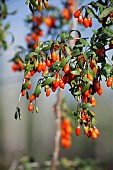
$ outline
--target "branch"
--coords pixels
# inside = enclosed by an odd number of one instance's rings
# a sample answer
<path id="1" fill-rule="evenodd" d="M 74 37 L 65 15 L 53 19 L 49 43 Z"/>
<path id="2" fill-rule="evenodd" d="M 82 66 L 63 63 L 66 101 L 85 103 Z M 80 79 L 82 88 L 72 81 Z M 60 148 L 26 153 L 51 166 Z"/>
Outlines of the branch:
<path id="1" fill-rule="evenodd" d="M 56 122 L 56 133 L 54 141 L 54 145 L 55 145 L 52 161 L 52 168 L 51 166 L 52 170 L 56 170 L 56 167 L 58 159 L 60 147 L 60 140 L 61 126 L 61 122 L 62 112 L 61 108 L 62 102 L 62 91 L 63 90 L 59 89 L 57 95 L 57 101 L 55 107 Z"/>

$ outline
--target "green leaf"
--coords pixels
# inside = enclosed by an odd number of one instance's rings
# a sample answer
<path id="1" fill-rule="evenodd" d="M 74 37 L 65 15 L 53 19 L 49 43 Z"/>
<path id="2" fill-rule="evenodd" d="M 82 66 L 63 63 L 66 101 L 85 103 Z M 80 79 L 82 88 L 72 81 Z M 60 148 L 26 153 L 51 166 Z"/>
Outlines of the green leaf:
<path id="1" fill-rule="evenodd" d="M 76 70 L 75 71 L 71 71 L 72 74 L 76 75 L 80 75 L 80 71 Z"/>
<path id="2" fill-rule="evenodd" d="M 37 56 L 37 53 L 35 52 L 31 52 L 27 55 L 26 56 L 27 61 L 28 60 L 33 56 Z"/>
<path id="3" fill-rule="evenodd" d="M 35 97 L 38 97 L 41 92 L 41 86 L 43 85 L 39 84 L 38 84 L 35 89 L 34 93 Z"/>
<path id="4" fill-rule="evenodd" d="M 97 122 L 95 118 L 92 118 L 92 124 L 95 125 L 97 124 Z"/>
<path id="5" fill-rule="evenodd" d="M 96 75 L 89 65 L 88 66 L 88 72 L 92 74 L 93 77 L 96 77 Z"/>
<path id="6" fill-rule="evenodd" d="M 89 51 L 88 50 L 87 55 L 89 58 L 92 54 L 95 58 L 96 54 L 94 51 L 93 51 Z"/>
<path id="7" fill-rule="evenodd" d="M 40 112 L 39 111 L 38 107 L 35 107 L 36 113 Z"/>
<path id="8" fill-rule="evenodd" d="M 83 74 L 88 74 L 88 70 L 84 69 L 82 71 Z"/>
<path id="9" fill-rule="evenodd" d="M 17 10 L 13 10 L 15 11 L 8 13 L 8 15 L 15 15 L 17 12 Z"/>
<path id="10" fill-rule="evenodd" d="M 91 17 L 97 18 L 97 16 L 93 10 L 93 9 L 88 7 L 87 9 L 87 13 L 91 15 L 93 16 Z"/>
<path id="11" fill-rule="evenodd" d="M 113 30 L 109 28 L 105 28 L 104 27 L 103 32 L 110 37 L 113 37 Z"/>
<path id="12" fill-rule="evenodd" d="M 93 84 L 93 82 L 87 78 L 84 77 L 83 80 L 84 82 L 88 82 L 89 84 Z"/>
<path id="13" fill-rule="evenodd" d="M 80 42 L 86 46 L 87 48 L 89 45 L 89 43 L 84 39 L 80 39 Z"/>
<path id="14" fill-rule="evenodd" d="M 49 42 L 49 45 L 46 46 L 41 49 L 42 51 L 46 51 L 50 50 L 51 47 L 53 42 L 51 39 Z"/>
<path id="15" fill-rule="evenodd" d="M 7 42 L 6 41 L 2 41 L 2 45 L 5 51 L 8 47 L 7 44 Z"/>
<path id="16" fill-rule="evenodd" d="M 14 41 L 14 34 L 13 36 L 12 32 L 8 32 L 8 33 L 11 37 L 11 45 Z"/>
<path id="17" fill-rule="evenodd" d="M 7 23 L 4 28 L 4 30 L 8 30 L 10 26 L 10 23 Z"/>
<path id="18" fill-rule="evenodd" d="M 29 4 L 29 0 L 26 0 L 25 4 L 28 5 Z"/>
<path id="19" fill-rule="evenodd" d="M 14 115 L 14 118 L 17 119 L 18 119 L 18 112 L 16 111 Z"/>
<path id="20" fill-rule="evenodd" d="M 92 106 L 92 104 L 88 103 L 83 103 L 82 106 L 82 108 L 86 109 Z"/>
<path id="21" fill-rule="evenodd" d="M 59 64 L 59 61 L 56 61 L 55 64 L 54 62 L 50 68 L 50 70 L 53 70 L 54 71 Z"/>
<path id="22" fill-rule="evenodd" d="M 61 42 L 64 43 L 65 41 L 65 37 L 66 39 L 65 34 L 66 33 L 62 33 L 61 36 Z"/>
<path id="23" fill-rule="evenodd" d="M 90 117 L 95 117 L 95 116 L 94 112 L 93 112 L 88 109 L 87 112 Z"/>
<path id="24" fill-rule="evenodd" d="M 26 98 L 28 101 L 29 98 L 29 94 L 27 90 L 26 92 Z"/>
<path id="25" fill-rule="evenodd" d="M 110 8 L 105 8 L 100 15 L 99 18 L 103 18 L 107 16 L 109 13 L 113 11 L 113 7 L 108 7 Z"/>
<path id="26" fill-rule="evenodd" d="M 65 58 L 64 58 L 60 65 L 61 68 L 63 68 L 68 62 L 70 58 L 70 56 L 69 56 Z"/>
<path id="27" fill-rule="evenodd" d="M 69 55 L 71 55 L 70 48 L 66 46 L 65 45 L 66 53 Z"/>
<path id="28" fill-rule="evenodd" d="M 22 86 L 22 90 L 24 90 L 28 87 L 29 81 L 25 82 Z"/>
<path id="29" fill-rule="evenodd" d="M 75 94 L 73 95 L 77 96 L 81 94 L 81 91 L 78 91 L 73 93 Z"/>
<path id="30" fill-rule="evenodd" d="M 42 11 L 43 3 L 42 5 L 42 0 L 40 2 L 40 6 L 39 7 L 40 11 Z"/>
<path id="31" fill-rule="evenodd" d="M 52 76 L 51 78 L 47 78 L 47 79 L 43 81 L 43 85 L 46 86 L 44 85 L 48 85 L 52 83 L 54 79 Z"/>
<path id="32" fill-rule="evenodd" d="M 88 84 L 83 86 L 82 91 L 83 92 L 84 92 L 89 89 L 90 85 L 89 82 Z"/>
<path id="33" fill-rule="evenodd" d="M 36 0 L 30 0 L 30 2 L 33 6 L 37 8 L 38 6 L 35 1 Z"/>
<path id="34" fill-rule="evenodd" d="M 38 42 L 38 45 L 36 49 L 35 48 L 35 53 L 37 53 L 38 54 L 40 50 L 40 42 Z"/>
<path id="35" fill-rule="evenodd" d="M 34 14 L 34 11 L 33 7 L 31 3 L 29 3 L 29 7 L 30 11 Z"/>

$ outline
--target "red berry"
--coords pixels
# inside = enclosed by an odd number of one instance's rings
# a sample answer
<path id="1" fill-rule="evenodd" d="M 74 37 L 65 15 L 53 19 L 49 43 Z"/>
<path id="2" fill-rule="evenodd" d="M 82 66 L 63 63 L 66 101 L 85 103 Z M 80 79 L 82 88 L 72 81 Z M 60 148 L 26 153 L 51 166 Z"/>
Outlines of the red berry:
<path id="1" fill-rule="evenodd" d="M 92 27 L 92 18 L 90 17 L 88 17 L 89 27 Z"/>
<path id="2" fill-rule="evenodd" d="M 96 133 L 98 137 L 100 134 L 100 130 L 99 132 L 98 128 L 94 127 L 94 130 Z"/>
<path id="3" fill-rule="evenodd" d="M 110 77 L 109 77 L 106 83 L 107 87 L 110 87 L 112 85 L 113 79 Z"/>
<path id="4" fill-rule="evenodd" d="M 39 64 L 38 62 L 37 71 L 40 72 L 42 71 L 42 62 L 40 62 Z"/>
<path id="5" fill-rule="evenodd" d="M 79 124 L 76 128 L 75 133 L 78 137 L 80 134 L 81 128 L 80 130 L 80 126 Z"/>
<path id="6" fill-rule="evenodd" d="M 34 109 L 34 107 L 32 103 L 31 102 L 28 106 L 28 109 L 31 113 Z"/>
<path id="7" fill-rule="evenodd" d="M 75 10 L 74 17 L 77 18 L 78 18 L 81 12 L 82 11 L 78 10 L 76 12 Z"/>
<path id="8" fill-rule="evenodd" d="M 46 69 L 46 64 L 44 60 L 42 63 L 42 71 L 45 71 Z"/>
<path id="9" fill-rule="evenodd" d="M 64 89 L 65 85 L 62 79 L 61 81 L 60 79 L 59 84 L 60 88 Z"/>
<path id="10" fill-rule="evenodd" d="M 51 60 L 47 59 L 49 60 L 46 60 L 46 64 L 49 68 L 52 64 Z"/>
<path id="11" fill-rule="evenodd" d="M 49 87 L 46 91 L 46 95 L 47 97 L 50 96 L 50 89 Z"/>
<path id="12" fill-rule="evenodd" d="M 97 90 L 97 93 L 100 95 L 102 95 L 103 91 L 102 86 L 99 87 L 101 88 Z"/>
<path id="13" fill-rule="evenodd" d="M 94 81 L 94 88 L 97 92 L 100 88 L 100 82 L 98 81 Z"/>
<path id="14" fill-rule="evenodd" d="M 94 129 L 93 131 L 92 129 L 91 134 L 91 135 L 93 139 L 97 139 L 98 136 L 97 135 Z"/>
<path id="15" fill-rule="evenodd" d="M 18 69 L 18 68 L 17 64 L 14 63 L 12 66 L 12 69 L 15 73 Z"/>
<path id="16" fill-rule="evenodd" d="M 78 22 L 81 24 L 83 24 L 84 19 L 83 18 L 82 14 L 80 14 L 78 18 Z"/>
<path id="17" fill-rule="evenodd" d="M 56 88 L 57 90 L 57 88 L 59 85 L 59 79 L 55 79 L 53 82 L 55 90 Z"/>
<path id="18" fill-rule="evenodd" d="M 32 94 L 29 99 L 30 103 L 31 102 L 36 98 L 34 94 Z"/>
<path id="19" fill-rule="evenodd" d="M 31 82 L 30 82 L 27 87 L 28 90 L 30 90 L 32 85 Z"/>
<path id="20" fill-rule="evenodd" d="M 89 26 L 89 22 L 87 18 L 84 18 L 83 23 L 83 24 L 87 29 Z"/>
<path id="21" fill-rule="evenodd" d="M 70 67 L 67 63 L 64 67 L 64 73 L 66 74 L 70 73 Z"/>
<path id="22" fill-rule="evenodd" d="M 21 93 L 22 96 L 26 95 L 25 94 L 25 90 L 22 90 Z"/>

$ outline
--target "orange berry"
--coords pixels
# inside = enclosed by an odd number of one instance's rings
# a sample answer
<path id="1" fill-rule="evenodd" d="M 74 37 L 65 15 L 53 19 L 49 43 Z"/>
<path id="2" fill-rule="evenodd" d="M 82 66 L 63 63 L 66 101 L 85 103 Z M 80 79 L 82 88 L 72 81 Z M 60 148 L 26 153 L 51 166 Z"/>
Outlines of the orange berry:
<path id="1" fill-rule="evenodd" d="M 58 78 L 53 81 L 54 88 L 56 88 L 56 90 L 59 85 L 59 79 Z"/>
<path id="2" fill-rule="evenodd" d="M 98 130 L 99 129 L 95 127 L 93 128 L 97 135 L 98 137 L 100 135 L 100 131 Z"/>
<path id="3" fill-rule="evenodd" d="M 70 67 L 67 63 L 64 67 L 64 73 L 66 74 L 70 73 Z"/>
<path id="4" fill-rule="evenodd" d="M 42 63 L 42 71 L 45 71 L 46 69 L 46 62 L 44 60 Z"/>
<path id="5" fill-rule="evenodd" d="M 87 29 L 89 26 L 89 22 L 87 18 L 84 18 L 83 20 L 83 24 Z"/>
<path id="6" fill-rule="evenodd" d="M 71 19 L 70 18 L 70 14 L 68 9 L 64 8 L 62 11 L 62 16 L 67 20 Z"/>
<path id="7" fill-rule="evenodd" d="M 49 87 L 46 91 L 46 95 L 47 97 L 50 96 L 50 89 Z"/>
<path id="8" fill-rule="evenodd" d="M 40 72 L 42 71 L 42 62 L 40 62 L 39 64 L 38 62 L 37 71 Z"/>
<path id="9" fill-rule="evenodd" d="M 62 79 L 60 79 L 59 84 L 60 88 L 64 89 L 65 85 Z"/>
<path id="10" fill-rule="evenodd" d="M 88 100 L 87 96 L 84 96 L 83 94 L 82 99 L 85 104 L 86 102 L 87 104 Z"/>
<path id="11" fill-rule="evenodd" d="M 75 130 L 75 133 L 78 137 L 80 134 L 80 130 L 81 132 L 80 126 L 78 125 Z"/>
<path id="12" fill-rule="evenodd" d="M 70 120 L 65 118 L 62 123 L 66 126 L 69 126 L 70 124 Z"/>
<path id="13" fill-rule="evenodd" d="M 87 77 L 90 81 L 94 81 L 92 80 L 94 79 L 92 74 L 89 73 L 87 76 Z"/>
<path id="14" fill-rule="evenodd" d="M 66 130 L 67 133 L 70 134 L 72 133 L 72 129 L 70 125 L 68 125 L 65 130 Z"/>
<path id="15" fill-rule="evenodd" d="M 106 83 L 107 87 L 110 87 L 112 85 L 113 79 L 110 77 L 109 77 Z"/>
<path id="16" fill-rule="evenodd" d="M 32 86 L 31 82 L 30 82 L 27 87 L 28 90 L 30 90 Z"/>
<path id="17" fill-rule="evenodd" d="M 97 93 L 100 95 L 102 95 L 103 91 L 102 86 L 99 87 L 101 88 L 97 90 Z"/>
<path id="18" fill-rule="evenodd" d="M 74 17 L 77 18 L 78 18 L 81 12 L 82 11 L 78 10 L 76 12 L 75 10 Z"/>
<path id="19" fill-rule="evenodd" d="M 29 99 L 30 103 L 36 98 L 34 94 L 32 94 Z"/>
<path id="20" fill-rule="evenodd" d="M 93 131 L 92 129 L 91 134 L 91 135 L 93 139 L 97 139 L 98 136 L 97 135 L 94 129 Z"/>
<path id="21" fill-rule="evenodd" d="M 90 102 L 94 108 L 96 105 L 96 99 L 93 97 L 91 97 L 90 100 Z"/>
<path id="22" fill-rule="evenodd" d="M 34 109 L 34 107 L 32 103 L 31 102 L 28 106 L 28 109 L 31 113 Z"/>
<path id="23" fill-rule="evenodd" d="M 87 89 L 84 93 L 85 98 L 86 97 L 89 97 L 90 95 L 89 89 L 88 91 Z"/>
<path id="24" fill-rule="evenodd" d="M 64 138 L 66 134 L 65 130 L 61 129 L 61 137 Z"/>
<path id="25" fill-rule="evenodd" d="M 22 90 L 21 93 L 22 96 L 26 95 L 25 94 L 25 90 Z"/>
<path id="26" fill-rule="evenodd" d="M 54 62 L 56 62 L 58 57 L 58 55 L 53 51 L 51 55 L 53 63 Z"/>
<path id="27" fill-rule="evenodd" d="M 65 148 L 69 148 L 71 145 L 71 141 L 64 138 L 62 138 L 61 141 L 62 146 Z"/>
<path id="28" fill-rule="evenodd" d="M 17 64 L 14 63 L 12 66 L 12 69 L 15 73 L 18 69 L 18 68 Z"/>

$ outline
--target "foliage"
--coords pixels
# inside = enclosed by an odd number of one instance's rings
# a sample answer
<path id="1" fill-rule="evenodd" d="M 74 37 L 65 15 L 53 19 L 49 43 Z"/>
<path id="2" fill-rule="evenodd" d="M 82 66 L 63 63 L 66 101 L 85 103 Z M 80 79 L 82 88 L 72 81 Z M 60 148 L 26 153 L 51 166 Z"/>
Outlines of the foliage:
<path id="1" fill-rule="evenodd" d="M 4 24 L 3 21 L 4 20 L 9 16 L 7 15 L 12 15 L 16 14 L 17 11 L 16 10 L 10 13 L 8 12 L 8 8 L 6 3 L 5 0 L 1 0 L 0 3 L 0 53 L 1 53 L 5 50 L 7 50 L 8 46 L 8 42 L 6 41 L 7 35 L 10 35 L 11 39 L 11 43 L 13 43 L 14 39 L 13 34 L 12 33 L 8 31 L 10 27 L 10 23 L 8 23 Z"/>
<path id="2" fill-rule="evenodd" d="M 62 158 L 60 162 L 59 162 L 57 166 L 58 166 L 59 169 L 72 170 L 74 170 L 76 168 L 78 170 L 96 170 L 94 169 L 98 170 L 102 170 L 104 169 L 103 165 L 100 160 L 90 159 L 86 159 L 86 160 L 78 158 L 74 159 L 75 160 L 70 160 L 66 158 Z M 49 166 L 52 164 L 48 161 L 47 161 L 43 163 L 36 162 L 31 158 L 24 156 L 26 157 L 22 157 L 18 164 L 16 168 L 18 170 L 23 167 L 26 170 L 37 170 L 39 169 L 42 170 L 40 169 L 47 170 L 51 168 Z"/>
<path id="3" fill-rule="evenodd" d="M 54 93 L 58 87 L 64 89 L 65 85 L 69 84 L 70 88 L 69 90 L 75 99 L 78 101 L 77 108 L 73 113 L 75 119 L 78 123 L 75 132 L 78 137 L 80 134 L 80 125 L 82 125 L 84 130 L 84 134 L 95 139 L 97 138 L 100 133 L 95 126 L 96 122 L 95 118 L 96 114 L 90 110 L 90 106 L 96 107 L 96 100 L 94 94 L 102 95 L 102 84 L 101 86 L 102 77 L 105 77 L 105 79 L 107 86 L 113 88 L 113 63 L 112 58 L 109 57 L 107 51 L 112 50 L 113 46 L 113 33 L 112 29 L 113 23 L 113 13 L 112 2 L 110 1 L 103 2 L 103 1 L 92 2 L 82 7 L 74 13 L 74 17 L 78 18 L 78 22 L 86 27 L 91 27 L 93 22 L 91 16 L 96 19 L 102 25 L 97 30 L 93 30 L 93 36 L 88 38 L 82 38 L 80 32 L 76 30 L 72 30 L 68 33 L 64 31 L 60 33 L 55 37 L 56 32 L 61 26 L 62 30 L 64 26 L 70 22 L 71 14 L 67 19 L 64 10 L 67 3 L 70 6 L 70 1 L 68 1 L 64 4 L 64 8 L 62 14 L 60 12 L 57 8 L 50 6 L 49 11 L 49 17 L 53 17 L 54 19 L 48 21 L 48 15 L 47 18 L 45 10 L 41 15 L 37 14 L 27 18 L 28 23 L 32 21 L 33 23 L 31 27 L 32 31 L 26 38 L 30 52 L 25 56 L 25 59 L 20 59 L 22 65 L 24 70 L 24 78 L 21 91 L 21 95 L 24 96 L 26 91 L 26 97 L 30 102 L 27 109 L 31 112 L 36 108 L 36 100 L 40 95 L 43 88 L 46 93 L 47 98 L 50 95 L 51 89 Z M 47 28 L 46 34 L 53 32 L 54 38 L 44 42 L 39 41 L 40 31 L 42 31 L 40 27 L 43 21 Z M 28 90 L 31 89 L 31 77 L 38 72 L 38 73 L 42 72 L 41 78 L 38 79 L 36 87 L 33 92 L 31 96 L 28 95 Z M 51 15 L 51 9 L 53 13 L 53 9 L 57 11 L 57 15 Z M 72 38 L 71 32 L 76 32 L 77 36 Z M 74 42 L 74 46 L 70 46 L 70 41 Z M 57 18 L 60 24 L 56 25 L 56 22 Z M 33 50 L 31 53 L 31 49 Z"/>

